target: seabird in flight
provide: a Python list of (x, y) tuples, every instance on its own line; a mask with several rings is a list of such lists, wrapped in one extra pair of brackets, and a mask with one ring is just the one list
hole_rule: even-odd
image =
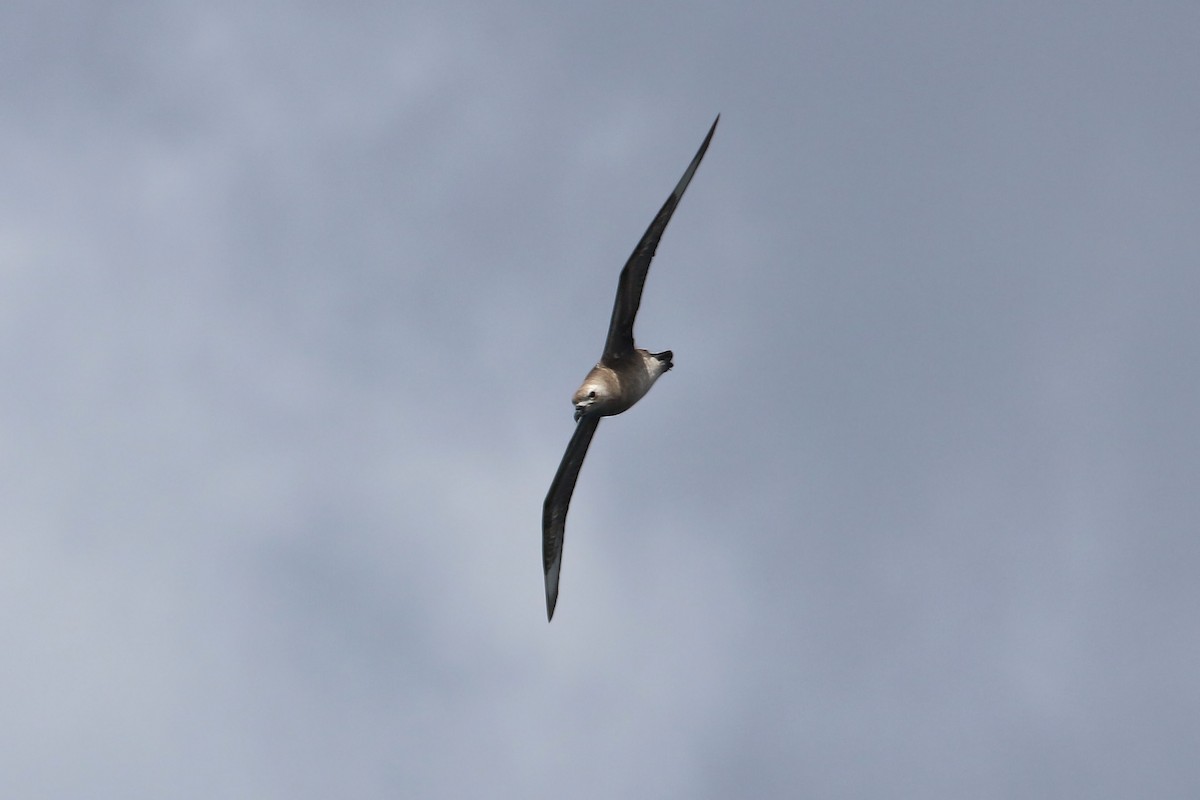
[(672, 368), (672, 351), (652, 353), (634, 346), (633, 328), (649, 266), (664, 231), (706, 151), (719, 120), (718, 115), (690, 165), (646, 231), (621, 271), (609, 329), (601, 359), (590, 371), (573, 397), (576, 427), (544, 502), (543, 511), (543, 560), (548, 620), (552, 619), (557, 599), (566, 518), (572, 494), (587, 450), (601, 418), (622, 413), (642, 398), (661, 375)]

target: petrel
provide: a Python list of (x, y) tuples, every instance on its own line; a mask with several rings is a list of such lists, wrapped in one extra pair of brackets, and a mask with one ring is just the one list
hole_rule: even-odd
[(672, 368), (672, 350), (654, 353), (634, 347), (633, 328), (649, 266), (665, 229), (705, 153), (719, 121), (719, 114), (686, 171), (642, 237), (621, 271), (609, 329), (601, 359), (590, 371), (572, 398), (576, 427), (544, 501), (543, 512), (543, 560), (548, 621), (552, 619), (557, 600), (566, 516), (579, 472), (601, 417), (619, 414), (627, 410), (645, 395), (660, 376)]

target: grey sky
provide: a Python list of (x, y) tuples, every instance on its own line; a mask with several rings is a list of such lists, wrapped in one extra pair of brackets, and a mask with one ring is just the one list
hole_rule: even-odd
[[(0, 796), (28, 798), (624, 797), (1183, 798), (1200, 794), (1200, 320), (1200, 9), (1189, 3), (827, 4), (105, 3), (17, 2), (0, 6), (0, 634)], [(540, 566), (540, 504), (571, 432), (570, 393), (600, 353), (619, 269), (719, 111), (723, 121), (651, 268), (637, 329), (639, 345), (675, 351), (676, 366), (634, 410), (601, 426), (572, 504), (556, 620), (546, 625)]]

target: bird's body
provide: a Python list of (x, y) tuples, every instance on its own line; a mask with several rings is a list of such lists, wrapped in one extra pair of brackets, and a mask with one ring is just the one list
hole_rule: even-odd
[(646, 395), (656, 380), (673, 366), (671, 350), (654, 355), (643, 349), (635, 349), (632, 354), (619, 359), (603, 360), (594, 366), (572, 398), (577, 420), (585, 414), (599, 416), (613, 416), (625, 411)]
[(671, 351), (652, 353), (634, 346), (633, 327), (648, 269), (664, 230), (705, 153), (719, 120), (719, 115), (685, 173), (648, 228), (621, 272), (608, 335), (601, 359), (589, 372), (571, 400), (575, 408), (576, 428), (546, 497), (543, 508), (543, 559), (548, 619), (552, 619), (557, 599), (565, 521), (572, 493), (589, 445), (601, 417), (623, 413), (645, 396), (656, 380), (673, 367)]

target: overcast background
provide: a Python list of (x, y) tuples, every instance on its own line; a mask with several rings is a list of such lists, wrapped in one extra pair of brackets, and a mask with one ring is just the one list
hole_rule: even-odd
[[(858, 3), (18, 2), (0, 8), (0, 795), (13, 798), (331, 798), (437, 797), (1192, 798), (1200, 795), (1200, 7), (1193, 3)], [(677, 366), (635, 410), (600, 426), (569, 519), (559, 610), (547, 626), (540, 561), (540, 506), (572, 429), (570, 395), (601, 350), (619, 269), (720, 111), (722, 123), (653, 263), (637, 327), (639, 345), (675, 351)]]

